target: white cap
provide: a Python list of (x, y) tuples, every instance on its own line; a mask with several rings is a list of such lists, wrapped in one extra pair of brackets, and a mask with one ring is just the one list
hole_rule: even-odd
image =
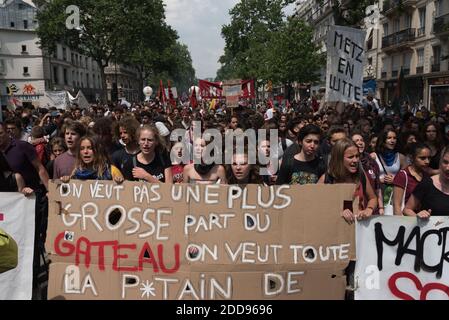
[(169, 130), (165, 125), (164, 123), (160, 122), (156, 122), (155, 125), (159, 132), (159, 133), (162, 137), (166, 137), (166, 136), (170, 135), (170, 131)]

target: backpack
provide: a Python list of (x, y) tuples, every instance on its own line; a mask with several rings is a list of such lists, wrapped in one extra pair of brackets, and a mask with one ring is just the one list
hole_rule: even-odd
[(11, 236), (10, 236), (4, 231), (0, 228), (0, 274), (10, 270), (16, 268), (18, 264), (18, 248), (17, 244)]

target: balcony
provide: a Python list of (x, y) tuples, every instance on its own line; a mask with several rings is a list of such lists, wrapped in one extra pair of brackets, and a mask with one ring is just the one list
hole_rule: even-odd
[(387, 77), (387, 72), (386, 71), (382, 71), (381, 76), (382, 79), (386, 79)]
[(424, 67), (422, 66), (418, 66), (416, 69), (416, 74), (423, 74), (424, 72)]
[(431, 68), (431, 72), (440, 72), (441, 70), (441, 64), (438, 62), (436, 62), (432, 64)]
[(435, 18), (434, 27), (433, 25), (434, 30), (434, 34), (438, 37), (442, 37), (447, 36), (449, 35), (449, 14), (445, 14)]
[(386, 36), (382, 38), (382, 49), (385, 51), (393, 51), (398, 50), (405, 47), (409, 47), (416, 38), (416, 29), (414, 28), (411, 28)]
[(397, 70), (393, 70), (392, 73), (392, 78), (398, 77), (399, 73), (399, 71)]
[(403, 75), (406, 76), (410, 75), (410, 67), (408, 66), (409, 67), (404, 67), (403, 70)]
[(382, 14), (386, 16), (391, 16), (397, 14), (401, 14), (401, 11), (404, 10), (412, 9), (416, 8), (416, 3), (417, 5), (418, 0), (384, 0)]
[(418, 28), (417, 31), (417, 37), (425, 36), (425, 27), (420, 27), (422, 28)]

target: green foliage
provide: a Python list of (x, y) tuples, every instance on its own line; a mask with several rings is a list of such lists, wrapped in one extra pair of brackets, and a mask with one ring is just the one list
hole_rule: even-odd
[[(366, 12), (366, 8), (369, 6), (379, 2), (378, 0), (347, 0), (343, 1), (334, 1), (332, 8), (334, 17), (335, 24), (337, 25), (353, 27), (361, 27), (363, 24), (363, 20), (367, 16)], [(330, 0), (317, 0), (322, 4)]]
[[(93, 58), (99, 65), (103, 75), (103, 85), (105, 85), (104, 69), (109, 62), (130, 64), (138, 67), (142, 75), (142, 83), (145, 78), (149, 78), (165, 72), (173, 79), (179, 78), (185, 81), (183, 71), (190, 77), (195, 77), (188, 48), (177, 43), (178, 35), (165, 21), (165, 8), (162, 0), (51, 0), (37, 0), (35, 2), (39, 9), (37, 18), (39, 23), (38, 32), (41, 46), (50, 53), (54, 52), (56, 43), (64, 43), (74, 50)], [(69, 16), (66, 12), (66, 8), (71, 5), (76, 5), (80, 10), (80, 28), (69, 30), (66, 26), (66, 21)]]
[(225, 53), (218, 61), (223, 65), (217, 74), (217, 78), (222, 80), (240, 78), (255, 78), (265, 83), (270, 80), (278, 84), (290, 84), (294, 82), (310, 82), (318, 80), (318, 71), (324, 63), (324, 57), (317, 53), (319, 49), (313, 41), (313, 30), (302, 21), (295, 18), (286, 19), (282, 9), (292, 1), (270, 0), (242, 0), (230, 11), (231, 17), (231, 23), (223, 27), (222, 34), (226, 41)]

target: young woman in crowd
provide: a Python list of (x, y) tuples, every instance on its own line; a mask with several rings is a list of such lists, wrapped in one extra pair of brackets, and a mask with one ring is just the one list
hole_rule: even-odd
[(326, 184), (356, 184), (354, 199), (358, 197), (359, 203), (359, 211), (356, 215), (351, 208), (347, 208), (342, 212), (342, 216), (348, 224), (352, 224), (357, 220), (363, 220), (372, 216), (376, 209), (378, 200), (372, 187), (361, 165), (360, 161), (359, 148), (349, 139), (342, 139), (337, 142), (332, 149), (331, 154), (331, 160), (329, 166), (328, 172), (320, 178), (319, 183)]
[(431, 152), (430, 147), (423, 143), (416, 143), (409, 146), (411, 163), (406, 169), (402, 170), (396, 175), (393, 183), (394, 187), (393, 199), (394, 213), (401, 216), (405, 205), (409, 199), (416, 187), (427, 175), (431, 157)]
[(320, 143), (321, 136), (321, 132), (320, 128), (314, 125), (308, 125), (300, 130), (298, 139), (300, 146), (300, 152), (293, 155), (287, 154), (283, 157), (281, 166), (276, 184), (281, 185), (285, 184), (292, 185), (298, 184), (302, 185), (309, 184), (316, 184), (322, 174), (324, 174), (326, 167), (325, 163), (317, 155)]
[(182, 142), (178, 142), (174, 144), (171, 150), (171, 169), (173, 178), (173, 182), (174, 184), (179, 183), (183, 183), (184, 179), (183, 175), (185, 164), (184, 160), (185, 150), (186, 149), (183, 143)]
[(50, 179), (53, 179), (54, 165), (55, 160), (62, 154), (67, 151), (67, 147), (65, 143), (64, 139), (58, 137), (54, 138), (50, 141), (50, 152), (51, 150), (50, 160), (47, 165), (46, 168)]
[(376, 152), (371, 155), (379, 167), (380, 171), (380, 175), (379, 177), (382, 189), (383, 205), (380, 207), (385, 209), (385, 214), (390, 215), (394, 215), (393, 202), (393, 184), (396, 174), (401, 170), (405, 169), (408, 165), (406, 157), (400, 153), (399, 154), (398, 147), (397, 134), (395, 130), (391, 129), (387, 129), (381, 133), (378, 139), (376, 147)]
[(360, 156), (360, 161), (363, 169), (378, 199), (378, 208), (375, 212), (376, 215), (377, 213), (383, 216), (384, 212), (383, 203), (381, 198), (382, 196), (381, 186), (379, 178), (380, 174), (380, 170), (376, 162), (370, 155), (366, 150), (366, 145), (363, 136), (359, 133), (356, 132), (352, 134), (351, 139), (358, 148)]
[(185, 183), (213, 184), (227, 184), (226, 173), (225, 168), (221, 165), (216, 164), (214, 163), (210, 164), (206, 164), (204, 160), (205, 153), (207, 144), (203, 138), (197, 138), (193, 144), (193, 149), (194, 163), (189, 164), (184, 167), (183, 178)]
[(112, 180), (118, 183), (122, 183), (124, 179), (119, 169), (112, 165), (110, 163), (106, 153), (104, 150), (98, 137), (91, 135), (82, 137), (79, 141), (76, 157), (75, 168), (71, 176), (66, 176), (61, 178), (62, 181), (67, 183), (70, 179), (83, 180)]
[(428, 172), (432, 175), (438, 174), (439, 170), (439, 164), (442, 148), (443, 150), (444, 144), (443, 139), (441, 133), (437, 124), (433, 122), (427, 122), (423, 128), (423, 142), (429, 146), (431, 150), (431, 161), (429, 166), (431, 170)]
[(247, 148), (245, 148), (244, 152), (234, 152), (232, 158), (232, 164), (227, 166), (227, 181), (229, 185), (237, 185), (258, 184), (262, 184), (263, 180), (259, 173), (259, 169), (258, 165), (249, 163), (249, 157)]
[(172, 177), (170, 157), (164, 146), (157, 127), (146, 125), (137, 130), (136, 134), (139, 144), (140, 152), (136, 155), (133, 156), (132, 160), (123, 165), (123, 174), (126, 180), (135, 181), (143, 181), (151, 183), (172, 183)]
[(449, 149), (447, 146), (442, 152), (439, 167), (439, 171), (437, 175), (423, 178), (422, 182), (416, 187), (407, 203), (403, 212), (404, 216), (416, 216), (423, 219), (427, 219), (432, 216), (449, 216)]

